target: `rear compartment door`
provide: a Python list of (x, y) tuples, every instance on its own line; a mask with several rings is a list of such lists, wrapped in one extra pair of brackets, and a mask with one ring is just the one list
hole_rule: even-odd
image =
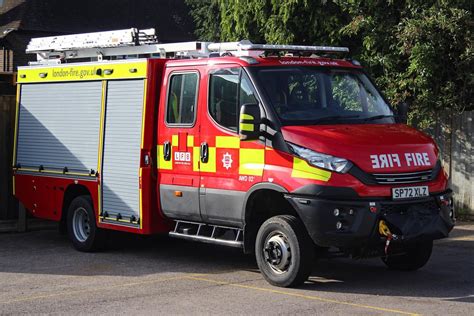
[(125, 80), (107, 81), (106, 86), (105, 119), (104, 128), (102, 177), (102, 216), (103, 220), (137, 227), (141, 218), (141, 209), (139, 191), (139, 178), (142, 116), (143, 112), (145, 80), (139, 79), (135, 80)]
[(100, 118), (100, 113), (102, 93), (102, 83), (96, 81), (86, 82), (30, 83), (22, 84), (19, 109), (18, 134), (16, 164), (23, 170), (30, 170), (48, 172), (62, 172), (66, 170), (70, 173), (88, 175), (95, 172), (97, 167)]

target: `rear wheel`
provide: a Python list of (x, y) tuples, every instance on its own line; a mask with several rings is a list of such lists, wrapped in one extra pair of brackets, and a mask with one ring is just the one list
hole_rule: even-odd
[(69, 237), (73, 244), (73, 245), (77, 250), (87, 252), (94, 251), (102, 248), (105, 241), (105, 234), (103, 230), (96, 227), (95, 216), (91, 200), (89, 196), (79, 196), (72, 201), (69, 207), (67, 217), (67, 228)]
[(424, 242), (420, 242), (410, 245), (406, 245), (403, 250), (403, 254), (382, 257), (382, 261), (391, 269), (396, 270), (407, 271), (411, 271), (416, 270), (424, 266), (428, 261), (432, 253), (433, 241), (426, 241)]
[(307, 280), (311, 272), (311, 267), (313, 262), (314, 252), (312, 242), (301, 220), (293, 216), (276, 216), (269, 219), (262, 224), (257, 234), (255, 251), (257, 263), (261, 272), (266, 280), (271, 284), (276, 286), (285, 287), (297, 286)]

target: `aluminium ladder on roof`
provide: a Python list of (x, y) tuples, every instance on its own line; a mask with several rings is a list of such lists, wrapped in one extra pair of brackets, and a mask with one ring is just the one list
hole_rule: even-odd
[(255, 44), (247, 40), (236, 42), (227, 42), (219, 43), (203, 42), (159, 43), (156, 37), (154, 29), (139, 30), (135, 28), (122, 30), (79, 34), (38, 38), (32, 39), (27, 48), (26, 53), (36, 53), (38, 61), (31, 64), (60, 63), (65, 60), (74, 59), (96, 58), (101, 61), (103, 57), (119, 57), (146, 55), (158, 56), (163, 58), (171, 55), (175, 57), (194, 58), (212, 57), (230, 54), (234, 56), (249, 56), (256, 57), (269, 52), (310, 53), (348, 53), (349, 49), (345, 47), (317, 46), (289, 45)]

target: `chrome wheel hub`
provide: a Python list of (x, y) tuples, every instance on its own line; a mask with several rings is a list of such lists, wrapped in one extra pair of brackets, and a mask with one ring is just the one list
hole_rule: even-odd
[(291, 264), (291, 251), (289, 243), (287, 238), (282, 232), (278, 232), (268, 236), (265, 242), (263, 249), (263, 254), (266, 262), (273, 271), (279, 274), (287, 272)]

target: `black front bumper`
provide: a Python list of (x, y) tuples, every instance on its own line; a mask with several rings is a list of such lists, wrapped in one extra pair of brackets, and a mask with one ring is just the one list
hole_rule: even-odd
[(356, 198), (357, 194), (342, 195), (348, 199), (322, 194), (287, 194), (286, 198), (296, 209), (313, 241), (318, 245), (324, 247), (357, 248), (374, 246), (384, 242), (378, 231), (378, 224), (382, 219), (387, 223), (392, 233), (399, 235), (399, 241), (407, 243), (412, 242), (445, 238), (455, 225), (452, 216), (452, 206), (443, 201), (450, 201), (452, 194), (450, 190), (442, 193), (435, 194), (427, 198), (401, 201), (394, 201), (387, 199), (376, 199)]

